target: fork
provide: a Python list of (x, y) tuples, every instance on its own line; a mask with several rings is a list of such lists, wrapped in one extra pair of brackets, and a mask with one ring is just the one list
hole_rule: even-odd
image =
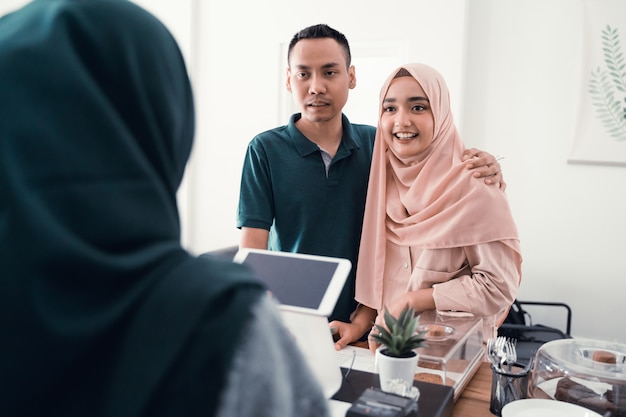
[(504, 370), (504, 365), (507, 359), (506, 351), (506, 344), (508, 340), (505, 336), (497, 336), (495, 343), (495, 347), (496, 355), (499, 360), (499, 369), (502, 373)]
[(487, 341), (487, 357), (488, 359), (491, 363), (493, 367), (498, 367), (499, 365), (499, 360), (496, 354), (495, 345), (495, 339), (491, 338), (490, 337)]
[(487, 356), (489, 360), (492, 364), (495, 369), (501, 372), (503, 371), (503, 366), (506, 359), (505, 351), (504, 351), (507, 340), (504, 336), (498, 336), (496, 339), (489, 338), (487, 342)]
[[(503, 344), (502, 348), (502, 352), (503, 358), (502, 360), (503, 366), (506, 362), (507, 368), (507, 372), (509, 375), (511, 374), (513, 365), (517, 363), (516, 340), (507, 338), (506, 338)], [(508, 376), (506, 378), (506, 387), (510, 392), (514, 400), (518, 400), (519, 398), (518, 394), (512, 385), (513, 380)], [(524, 372), (528, 372), (525, 369)]]
[(507, 339), (504, 345), (503, 350), (508, 373), (511, 373), (512, 367), (517, 361), (517, 356), (515, 342), (511, 339)]

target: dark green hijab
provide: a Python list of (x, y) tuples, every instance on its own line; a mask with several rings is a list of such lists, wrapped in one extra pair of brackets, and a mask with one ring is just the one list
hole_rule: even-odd
[(0, 275), (0, 415), (116, 416), (212, 414), (243, 325), (250, 316), (250, 307), (264, 292), (242, 266), (190, 255), (181, 247), (176, 195), (192, 145), (194, 129), (193, 97), (183, 58), (172, 35), (155, 17), (126, 0), (37, 0), (0, 19)]

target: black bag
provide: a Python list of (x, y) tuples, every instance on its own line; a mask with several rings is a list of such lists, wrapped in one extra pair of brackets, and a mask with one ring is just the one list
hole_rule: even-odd
[(523, 309), (521, 304), (516, 300), (513, 303), (503, 324), (498, 331), (498, 335), (516, 339), (520, 339), (524, 331), (518, 328), (511, 328), (506, 326), (506, 324), (510, 324), (515, 325), (524, 326), (528, 325), (527, 318), (530, 320), (530, 315), (527, 311)]

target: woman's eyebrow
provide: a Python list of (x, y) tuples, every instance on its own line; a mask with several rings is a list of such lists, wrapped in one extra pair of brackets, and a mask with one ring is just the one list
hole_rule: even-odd
[[(425, 97), (419, 96), (414, 96), (416, 97), (411, 97), (406, 101), (411, 102), (422, 101), (429, 102), (429, 99)], [(398, 100), (396, 98), (392, 97), (388, 98), (386, 98), (382, 101), (385, 103), (390, 103), (395, 102)]]

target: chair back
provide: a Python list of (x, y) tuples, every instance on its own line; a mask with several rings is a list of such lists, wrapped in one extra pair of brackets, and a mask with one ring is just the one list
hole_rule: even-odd
[[(519, 364), (526, 365), (530, 359), (540, 347), (544, 343), (554, 340), (571, 338), (571, 318), (572, 314), (571, 309), (567, 304), (559, 302), (525, 301), (515, 300), (504, 322), (498, 330), (498, 335), (508, 337), (516, 340), (516, 345)], [(538, 324), (534, 324), (531, 315), (523, 306), (537, 306), (561, 308), (565, 310), (565, 324), (560, 328)]]

